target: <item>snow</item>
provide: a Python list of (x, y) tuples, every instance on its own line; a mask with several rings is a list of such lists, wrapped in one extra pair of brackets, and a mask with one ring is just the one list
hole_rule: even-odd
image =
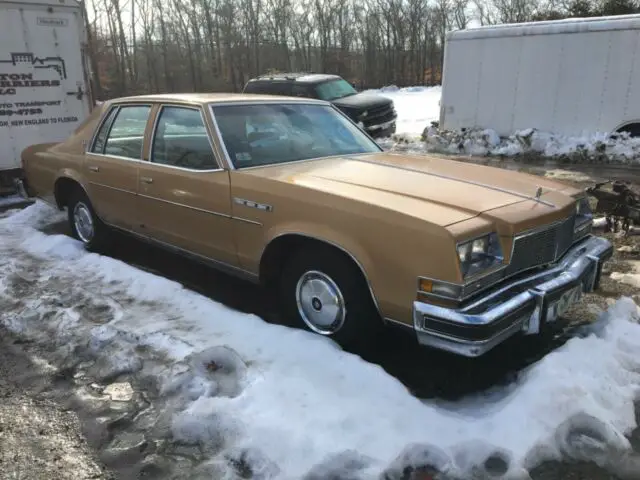
[(636, 288), (640, 289), (640, 261), (635, 261), (631, 260), (627, 262), (631, 265), (631, 271), (626, 273), (616, 272), (612, 272), (611, 277), (615, 280), (632, 286)]
[(418, 86), (403, 88), (390, 86), (375, 90), (367, 90), (382, 95), (393, 100), (398, 114), (396, 134), (389, 139), (382, 139), (378, 142), (387, 149), (426, 153), (432, 152), (459, 155), (484, 156), (512, 156), (532, 155), (548, 158), (562, 158), (578, 163), (607, 163), (640, 164), (640, 138), (630, 138), (624, 135), (614, 138), (608, 134), (596, 132), (575, 137), (568, 137), (530, 128), (515, 132), (510, 136), (502, 138), (491, 128), (470, 130), (464, 133), (460, 132), (444, 131), (432, 126), (430, 122), (439, 121), (440, 109), (441, 86), (423, 87)]
[[(225, 458), (243, 457), (262, 471), (262, 478), (295, 479), (327, 478), (337, 470), (353, 470), (352, 478), (378, 478), (381, 471), (400, 471), (403, 465), (430, 458), (456, 478), (467, 478), (490, 457), (499, 459), (511, 478), (527, 478), (525, 470), (545, 459), (565, 457), (580, 458), (587, 456), (606, 463), (612, 452), (626, 452), (630, 447), (626, 435), (635, 427), (634, 404), (640, 393), (640, 331), (638, 308), (630, 298), (622, 298), (605, 313), (597, 323), (525, 371), (512, 386), (451, 403), (422, 400), (412, 396), (402, 384), (379, 367), (341, 350), (330, 340), (309, 333), (267, 323), (253, 315), (242, 314), (184, 288), (180, 284), (137, 269), (114, 259), (86, 252), (77, 241), (62, 235), (46, 235), (36, 230), (64, 216), (39, 202), (0, 220), (0, 322), (17, 333), (44, 341), (56, 341), (61, 356), (72, 355), (76, 346), (86, 346), (100, 358), (94, 373), (105, 380), (123, 372), (143, 372), (160, 382), (160, 394), (165, 400), (169, 431), (174, 440), (199, 445), (211, 456), (205, 467), (222, 468)], [(158, 353), (158, 363), (145, 351)]]
[(0, 208), (6, 208), (24, 203), (25, 203), (25, 199), (17, 195), (11, 195), (7, 196), (0, 196)]
[(437, 121), (439, 117), (441, 90), (440, 86), (432, 87), (409, 87), (401, 89), (397, 87), (387, 87), (377, 90), (369, 90), (366, 92), (377, 93), (393, 100), (398, 116), (396, 127), (397, 133), (421, 135), (426, 126), (430, 125), (432, 121)]

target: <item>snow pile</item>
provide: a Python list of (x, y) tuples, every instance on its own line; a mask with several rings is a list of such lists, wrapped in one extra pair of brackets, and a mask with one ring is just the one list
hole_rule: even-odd
[(7, 196), (0, 196), (0, 209), (3, 209), (22, 204), (29, 203), (23, 198), (17, 195), (11, 195)]
[(377, 93), (393, 100), (398, 116), (396, 127), (397, 133), (416, 135), (420, 135), (423, 131), (430, 123), (439, 119), (439, 105), (441, 94), (441, 86), (429, 87), (422, 87), (418, 86), (414, 87), (400, 88), (392, 86), (376, 90), (368, 90), (367, 92)]
[(425, 129), (421, 140), (408, 139), (410, 144), (417, 144), (422, 150), (444, 153), (480, 156), (500, 156), (511, 157), (518, 156), (555, 158), (572, 163), (609, 163), (640, 164), (640, 138), (631, 138), (627, 133), (614, 135), (596, 134), (580, 137), (564, 137), (532, 129), (520, 131), (506, 138), (501, 138), (494, 130), (471, 130), (463, 133), (457, 132), (441, 131), (432, 126)]
[(541, 131), (531, 128), (513, 133), (508, 137), (501, 138), (496, 132), (490, 129), (480, 129), (458, 132), (440, 130), (432, 124), (439, 122), (441, 87), (426, 87), (420, 86), (401, 88), (394, 86), (389, 86), (376, 90), (367, 90), (393, 99), (398, 115), (396, 134), (392, 138), (379, 140), (382, 146), (389, 149), (415, 152), (481, 156), (503, 156), (507, 157), (524, 156), (528, 158), (554, 158), (573, 163), (640, 163), (640, 138), (630, 138), (624, 134), (612, 135), (596, 133), (579, 137), (568, 137)]
[(546, 458), (588, 458), (604, 464), (625, 456), (631, 446), (625, 436), (635, 427), (634, 404), (640, 393), (640, 331), (638, 306), (629, 298), (620, 299), (596, 324), (524, 372), (511, 387), (447, 404), (423, 401), (410, 395), (403, 385), (380, 368), (346, 352), (327, 339), (309, 333), (269, 324), (254, 315), (241, 314), (188, 290), (178, 283), (138, 270), (115, 259), (85, 252), (78, 242), (61, 235), (48, 236), (35, 230), (57, 216), (49, 207), (39, 202), (0, 221), (0, 322), (16, 332), (43, 342), (54, 341), (61, 355), (72, 359), (77, 348), (86, 348), (99, 358), (94, 375), (109, 379), (125, 371), (155, 378), (167, 405), (158, 423), (175, 442), (199, 445), (209, 459), (201, 465), (202, 474), (221, 479), (236, 464), (249, 465), (258, 479), (401, 479), (405, 468), (429, 464), (455, 478), (528, 478), (525, 471)]
[(581, 137), (563, 137), (531, 129), (523, 130), (505, 138), (490, 129), (462, 132), (440, 131), (435, 125), (425, 129), (421, 138), (414, 134), (396, 134), (379, 142), (384, 148), (394, 151), (406, 151), (414, 153), (436, 153), (488, 157), (519, 157), (529, 160), (555, 159), (565, 163), (610, 164), (640, 164), (640, 138), (632, 138), (625, 134), (611, 135), (597, 134)]

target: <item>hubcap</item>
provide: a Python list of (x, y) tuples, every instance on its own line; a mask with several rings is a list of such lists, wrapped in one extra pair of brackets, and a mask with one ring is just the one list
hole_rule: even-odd
[(310, 271), (303, 274), (298, 281), (296, 289), (296, 299), (299, 313), (302, 319), (311, 330), (322, 335), (330, 335), (336, 333), (344, 324), (346, 316), (346, 308), (343, 296), (336, 283), (327, 275), (318, 271)]
[(79, 202), (74, 206), (73, 217), (75, 229), (80, 240), (84, 243), (89, 243), (92, 239), (94, 235), (94, 228), (92, 216), (88, 206), (81, 202)]

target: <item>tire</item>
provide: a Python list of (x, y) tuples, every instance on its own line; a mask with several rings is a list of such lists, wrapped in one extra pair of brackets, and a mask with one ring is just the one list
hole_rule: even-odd
[[(92, 251), (98, 250), (106, 246), (108, 239), (108, 228), (97, 216), (89, 199), (82, 189), (78, 188), (71, 193), (67, 207), (68, 219), (73, 237), (82, 242), (87, 250)], [(90, 228), (86, 226), (90, 224)]]
[(374, 340), (383, 325), (362, 272), (348, 257), (330, 247), (318, 246), (318, 247), (298, 249), (289, 257), (284, 268), (280, 283), (280, 296), (283, 312), (289, 325), (307, 330), (331, 338), (343, 347), (351, 349), (361, 347)]

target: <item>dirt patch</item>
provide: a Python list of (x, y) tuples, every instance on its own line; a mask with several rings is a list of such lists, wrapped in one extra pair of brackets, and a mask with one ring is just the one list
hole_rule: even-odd
[(19, 345), (20, 341), (2, 329), (0, 333), (0, 456), (0, 479), (10, 479), (48, 480), (52, 478), (73, 480), (80, 479), (110, 479), (114, 478), (95, 457), (83, 435), (78, 417), (74, 412), (65, 410), (58, 402), (42, 393), (53, 385), (55, 370), (46, 363), (34, 361)]

